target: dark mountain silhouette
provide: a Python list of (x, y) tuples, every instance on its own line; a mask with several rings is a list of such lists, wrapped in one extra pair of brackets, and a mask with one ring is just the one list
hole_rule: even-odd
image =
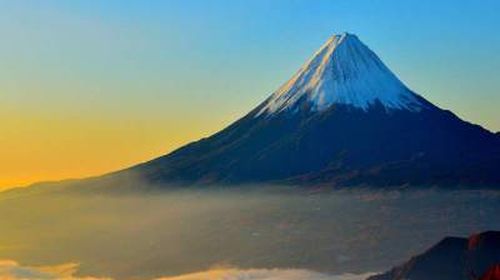
[(379, 58), (353, 34), (335, 35), (286, 83), (266, 100), (244, 117), (214, 135), (187, 145), (169, 154), (113, 175), (132, 173), (151, 183), (166, 184), (232, 184), (268, 182), (293, 184), (346, 186), (353, 185), (390, 186), (407, 184), (452, 186), (461, 185), (472, 187), (495, 187), (500, 185), (500, 137), (482, 127), (465, 122), (449, 111), (440, 109), (406, 87), (382, 62)]
[(500, 232), (494, 231), (489, 231), (466, 238), (452, 237), (448, 237), (444, 239), (424, 253), (413, 258), (401, 265), (396, 267), (385, 273), (370, 277), (366, 280), (401, 280), (405, 279), (420, 280), (460, 280), (491, 279), (489, 275), (498, 275), (498, 266), (500, 263)]

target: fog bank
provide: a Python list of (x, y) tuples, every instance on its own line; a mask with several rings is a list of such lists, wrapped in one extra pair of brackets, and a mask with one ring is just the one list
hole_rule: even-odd
[(433, 190), (376, 192), (359, 190), (353, 191), (317, 192), (286, 188), (262, 187), (241, 189), (197, 189), (120, 195), (61, 192), (37, 194), (5, 199), (0, 194), (0, 259), (10, 259), (32, 266), (63, 263), (78, 263), (80, 275), (103, 275), (119, 279), (148, 279), (188, 274), (199, 271), (206, 271), (213, 267), (237, 267), (241, 270), (288, 268), (316, 271), (328, 275), (350, 273), (356, 274), (384, 270), (427, 248), (445, 236), (452, 235), (466, 236), (474, 232), (500, 229), (500, 195), (490, 191), (458, 191), (446, 192)]

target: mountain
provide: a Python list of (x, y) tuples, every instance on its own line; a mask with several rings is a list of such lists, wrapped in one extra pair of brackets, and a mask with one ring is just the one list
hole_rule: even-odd
[(392, 269), (388, 272), (370, 277), (366, 280), (401, 280), (405, 279), (420, 280), (464, 280), (487, 279), (500, 279), (500, 278), (487, 278), (498, 275), (498, 265), (500, 265), (500, 232), (491, 231), (474, 235), (468, 238), (448, 237), (444, 239), (424, 253), (413, 258), (401, 265)]
[(463, 121), (451, 112), (439, 108), (405, 86), (371, 50), (354, 35), (346, 33), (333, 36), (306, 62), (294, 76), (262, 103), (245, 116), (214, 135), (189, 144), (167, 155), (114, 174), (133, 173), (152, 183), (167, 184), (231, 184), (268, 182), (291, 184), (344, 186), (355, 185), (384, 186), (410, 184), (415, 185), (435, 185), (500, 186), (500, 173), (496, 171), (500, 163), (500, 138), (493, 133), (479, 126)]

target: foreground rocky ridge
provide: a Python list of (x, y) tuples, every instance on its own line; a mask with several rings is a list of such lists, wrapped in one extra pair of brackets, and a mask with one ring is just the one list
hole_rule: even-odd
[(488, 231), (465, 238), (455, 237), (447, 237), (422, 254), (414, 257), (408, 261), (384, 273), (370, 277), (366, 280), (402, 280), (406, 279), (417, 280), (496, 280), (500, 279), (500, 231)]

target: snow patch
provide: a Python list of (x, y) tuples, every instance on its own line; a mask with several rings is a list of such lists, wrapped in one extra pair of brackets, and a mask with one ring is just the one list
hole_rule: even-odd
[(271, 95), (257, 115), (278, 113), (283, 111), (296, 112), (302, 106), (314, 111), (322, 111), (334, 104), (342, 104), (349, 105), (366, 110), (378, 101), (387, 109), (395, 109), (415, 111), (419, 111), (423, 105), (414, 93), (405, 86), (383, 63), (375, 54), (354, 35), (346, 33), (332, 36), (292, 78)]

